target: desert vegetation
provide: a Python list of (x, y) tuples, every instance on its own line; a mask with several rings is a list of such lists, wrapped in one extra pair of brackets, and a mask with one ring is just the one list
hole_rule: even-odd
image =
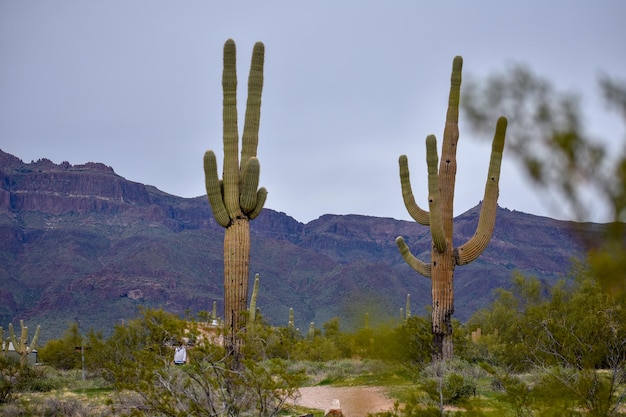
[[(373, 327), (364, 327), (352, 332), (341, 331), (340, 317), (302, 334), (291, 327), (269, 326), (260, 314), (248, 324), (240, 367), (232, 369), (225, 346), (212, 342), (207, 333), (221, 331), (219, 327), (211, 327), (208, 312), (195, 317), (179, 317), (162, 310), (144, 310), (134, 319), (116, 327), (108, 338), (94, 332), (80, 338), (76, 323), (71, 323), (64, 334), (39, 348), (39, 365), (20, 364), (19, 359), (2, 356), (1, 409), (4, 416), (83, 415), (121, 416), (244, 415), (271, 416), (276, 415), (323, 414), (322, 410), (299, 409), (291, 404), (303, 386), (383, 386), (396, 403), (384, 416), (466, 415), (510, 416), (617, 416), (626, 413), (622, 405), (626, 390), (626, 297), (607, 295), (592, 270), (580, 264), (569, 277), (550, 289), (533, 277), (515, 276), (512, 290), (501, 290), (493, 304), (477, 312), (465, 325), (455, 321), (455, 359), (434, 362), (430, 316), (413, 315)], [(182, 365), (173, 364), (174, 349), (182, 344), (187, 348), (189, 361)]]

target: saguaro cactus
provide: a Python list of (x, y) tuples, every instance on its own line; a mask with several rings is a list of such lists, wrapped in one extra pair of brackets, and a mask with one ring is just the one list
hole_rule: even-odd
[(24, 325), (24, 321), (20, 319), (21, 334), (19, 340), (14, 331), (12, 324), (9, 324), (9, 334), (10, 340), (15, 350), (20, 356), (20, 362), (21, 366), (26, 365), (28, 355), (35, 350), (37, 341), (41, 330), (40, 326), (37, 326), (36, 330), (30, 345), (28, 343), (28, 328)]
[(410, 298), (410, 294), (407, 294), (406, 297), (406, 307), (405, 316), (405, 320), (408, 320), (411, 316), (411, 307)]
[(211, 320), (215, 320), (216, 321), (218, 320), (217, 309), (217, 302), (215, 299), (213, 302), (211, 316)]
[(430, 227), (432, 239), (431, 263), (420, 261), (413, 255), (402, 237), (396, 239), (397, 246), (406, 262), (419, 273), (432, 279), (432, 327), (435, 350), (433, 356), (436, 360), (452, 358), (453, 354), (452, 329), (451, 317), (454, 311), (454, 300), (453, 277), (455, 266), (469, 263), (475, 260), (487, 246), (491, 238), (495, 224), (499, 186), (500, 167), (504, 145), (507, 121), (503, 116), (497, 120), (483, 202), (476, 231), (471, 239), (457, 249), (453, 245), (453, 203), (455, 187), (456, 165), (456, 154), (458, 138), (458, 120), (462, 65), (462, 57), (456, 56), (453, 62), (449, 99), (443, 141), (441, 161), (438, 160), (436, 137), (432, 134), (426, 138), (426, 148), (428, 172), (428, 193), (429, 211), (423, 210), (416, 204), (411, 187), (407, 156), (403, 155), (399, 157), (400, 178), (404, 203), (411, 217), (419, 223)]
[(6, 340), (6, 350), (5, 352), (5, 347), (4, 330), (2, 326), (0, 326), (0, 356), (4, 355), (7, 350), (8, 352), (8, 340)]
[(295, 319), (293, 307), (289, 309), (289, 314), (288, 329), (293, 332), (294, 330), (295, 332)]
[(223, 135), (224, 157), (222, 181), (218, 176), (216, 155), (211, 149), (204, 154), (205, 183), (208, 198), (215, 220), (225, 229), (224, 246), (224, 312), (226, 336), (225, 345), (229, 354), (237, 359), (240, 355), (243, 338), (239, 334), (245, 327), (245, 316), (248, 293), (248, 282), (250, 251), (250, 229), (249, 222), (260, 214), (266, 199), (267, 191), (262, 187), (257, 189), (259, 181), (260, 165), (256, 156), (257, 152), (264, 60), (264, 46), (260, 41), (254, 45), (248, 83), (248, 95), (242, 139), (241, 156), (239, 161), (239, 136), (237, 120), (237, 97), (236, 48), (233, 39), (228, 39), (224, 46), (224, 65), (222, 82), (223, 90)]
[(251, 322), (254, 322), (256, 318), (257, 300), (259, 287), (260, 277), (258, 273), (255, 276), (250, 304), (249, 311), (249, 318)]

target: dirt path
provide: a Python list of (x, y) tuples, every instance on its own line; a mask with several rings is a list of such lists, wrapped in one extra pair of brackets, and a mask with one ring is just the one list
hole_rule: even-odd
[(304, 387), (299, 390), (301, 397), (294, 403), (297, 405), (327, 411), (330, 407), (332, 401), (336, 399), (340, 401), (341, 409), (345, 417), (366, 417), (368, 413), (372, 413), (386, 411), (393, 409), (394, 401), (393, 399), (388, 398), (383, 388), (366, 386), (352, 387), (343, 387), (315, 386), (313, 387)]

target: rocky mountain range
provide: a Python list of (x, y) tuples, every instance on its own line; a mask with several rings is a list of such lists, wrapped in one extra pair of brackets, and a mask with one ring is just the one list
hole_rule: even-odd
[[(0, 327), (24, 319), (29, 326), (42, 325), (42, 339), (59, 337), (70, 321), (78, 321), (82, 329), (110, 331), (114, 325), (136, 316), (140, 307), (160, 308), (179, 314), (210, 311), (215, 299), (221, 312), (223, 292), (222, 229), (214, 220), (206, 197), (184, 198), (170, 195), (155, 188), (127, 180), (102, 163), (68, 164), (42, 159), (28, 163), (0, 150)], [(430, 282), (406, 265), (395, 246), (395, 238), (402, 234), (416, 255), (429, 260), (430, 230), (414, 222), (358, 215), (325, 215), (304, 225), (282, 212), (266, 209), (251, 225), (251, 282), (255, 273), (261, 274), (258, 302), (263, 317), (272, 324), (287, 325), (289, 308), (295, 309), (296, 326), (306, 330), (311, 320), (319, 326), (337, 316), (343, 329), (350, 330), (362, 325), (367, 312), (371, 324), (398, 317), (410, 293), (412, 314), (426, 314), (430, 298)], [(492, 300), (494, 289), (510, 285), (512, 275), (518, 271), (552, 283), (569, 273), (572, 258), (584, 257), (585, 245), (579, 237), (596, 235), (603, 225), (565, 222), (499, 208), (494, 235), (488, 248), (476, 262), (455, 269), (455, 317), (462, 321)], [(463, 243), (474, 233), (480, 211), (478, 206), (455, 218), (455, 239)]]

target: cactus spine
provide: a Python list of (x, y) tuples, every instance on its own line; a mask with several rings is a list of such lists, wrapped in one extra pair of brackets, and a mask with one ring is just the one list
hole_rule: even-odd
[[(30, 345), (28, 343), (28, 327), (25, 326), (23, 320), (20, 320), (21, 334), (19, 340), (14, 331), (12, 324), (9, 324), (9, 332), (10, 342), (12, 343), (16, 353), (20, 354), (20, 363), (22, 367), (26, 365), (28, 355), (35, 350), (37, 341), (41, 330), (40, 326), (37, 326), (36, 330)], [(7, 348), (8, 351), (8, 345)]]
[(241, 353), (243, 338), (239, 333), (245, 329), (245, 316), (248, 293), (248, 283), (250, 248), (250, 229), (249, 222), (260, 214), (268, 194), (265, 188), (258, 188), (260, 167), (257, 157), (258, 135), (262, 89), (263, 85), (264, 45), (259, 41), (254, 45), (248, 82), (248, 94), (241, 150), (241, 157), (239, 161), (239, 136), (237, 120), (237, 97), (236, 48), (233, 39), (228, 39), (224, 46), (224, 65), (222, 81), (223, 91), (223, 135), (224, 157), (222, 181), (218, 177), (216, 157), (212, 150), (207, 151), (204, 156), (205, 184), (208, 198), (215, 220), (225, 229), (224, 246), (224, 312), (226, 336), (225, 344), (228, 354), (237, 361)]
[(422, 209), (416, 204), (411, 187), (407, 157), (403, 154), (399, 159), (400, 179), (404, 203), (410, 215), (419, 223), (431, 227), (432, 247), (430, 264), (419, 260), (413, 255), (401, 236), (396, 239), (397, 246), (406, 262), (418, 273), (432, 279), (432, 328), (434, 340), (434, 360), (449, 359), (453, 356), (452, 329), (451, 317), (454, 311), (453, 273), (456, 265), (463, 265), (471, 262), (479, 256), (487, 246), (494, 230), (499, 190), (498, 186), (507, 122), (506, 118), (502, 117), (497, 120), (483, 202), (476, 232), (471, 239), (457, 249), (453, 245), (453, 205), (456, 170), (456, 153), (458, 138), (458, 120), (462, 66), (462, 57), (456, 56), (453, 62), (449, 100), (443, 139), (441, 160), (439, 161), (435, 136), (431, 135), (426, 138), (426, 147), (428, 174), (428, 211)]

